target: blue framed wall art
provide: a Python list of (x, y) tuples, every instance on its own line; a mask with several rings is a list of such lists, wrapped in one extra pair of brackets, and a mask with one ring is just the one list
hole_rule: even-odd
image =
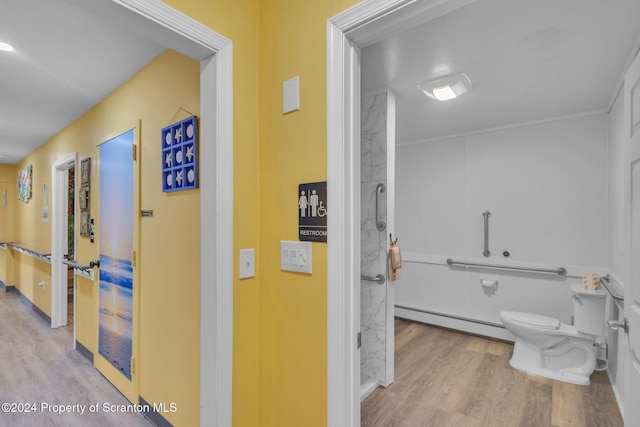
[(161, 133), (162, 155), (162, 186), (163, 192), (169, 192), (192, 189), (198, 188), (198, 179), (197, 138), (198, 140), (197, 119), (196, 115), (163, 128)]

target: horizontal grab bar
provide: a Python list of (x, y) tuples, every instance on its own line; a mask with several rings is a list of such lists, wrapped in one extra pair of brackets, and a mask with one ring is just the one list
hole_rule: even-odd
[(72, 260), (67, 260), (69, 261), (63, 261), (63, 264), (67, 265), (71, 267), (79, 270), (86, 271), (90, 270), (95, 267), (100, 267), (100, 262), (98, 261), (92, 261), (87, 265), (81, 265), (77, 263)]
[(361, 280), (371, 281), (376, 282), (380, 284), (384, 284), (385, 282), (385, 276), (381, 274), (379, 274), (375, 277), (372, 277), (361, 275)]
[(624, 297), (620, 295), (608, 286), (610, 281), (610, 277), (607, 273), (607, 275), (603, 277), (600, 277), (600, 282), (612, 297), (613, 298), (619, 301), (624, 301)]
[(44, 262), (49, 263), (51, 262), (51, 254), (47, 253), (42, 253), (28, 248), (13, 242), (6, 242), (6, 245), (9, 245), (12, 249), (29, 256)]
[(524, 267), (505, 265), (487, 264), (477, 263), (473, 263), (461, 261), (456, 261), (450, 258), (446, 261), (449, 266), (456, 265), (468, 266), (486, 268), (504, 269), (520, 271), (524, 271), (544, 273), (554, 274), (561, 275), (566, 275), (567, 271), (565, 268), (561, 267), (553, 269), (538, 268), (532, 267)]

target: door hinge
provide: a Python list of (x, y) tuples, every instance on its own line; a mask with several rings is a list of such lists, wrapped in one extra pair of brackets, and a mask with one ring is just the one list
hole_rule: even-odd
[(133, 375), (135, 374), (136, 366), (136, 361), (135, 357), (131, 357), (131, 367), (130, 372), (131, 370), (131, 375)]
[(132, 267), (136, 267), (137, 259), (137, 254), (135, 250), (134, 251), (133, 249), (131, 258), (132, 266)]
[(358, 332), (357, 335), (357, 347), (358, 349), (361, 348), (361, 332)]
[(137, 146), (138, 145), (134, 144), (132, 146), (132, 160), (135, 161), (137, 160)]

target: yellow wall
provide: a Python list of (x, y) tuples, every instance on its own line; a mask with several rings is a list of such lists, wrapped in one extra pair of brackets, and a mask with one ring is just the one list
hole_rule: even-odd
[[(326, 180), (326, 20), (358, 2), (352, 0), (315, 1), (307, 0), (266, 0), (261, 3), (261, 170), (270, 172), (262, 174), (261, 244), (262, 248), (260, 295), (261, 355), (260, 366), (261, 426), (325, 426), (327, 406), (326, 359), (327, 343), (326, 313), (327, 255), (325, 243), (313, 243), (313, 276), (307, 276), (279, 271), (279, 240), (297, 240), (297, 186), (301, 183)], [(282, 115), (282, 82), (295, 76), (300, 76), (300, 111)]]
[[(259, 317), (260, 307), (258, 283), (264, 280), (261, 259), (265, 254), (259, 237), (260, 227), (259, 219), (262, 200), (260, 192), (260, 180), (265, 177), (259, 157), (264, 153), (260, 140), (259, 113), (260, 22), (259, 15), (261, 5), (259, 0), (164, 0), (171, 6), (199, 21), (231, 40), (233, 44), (234, 118), (234, 247), (229, 249), (234, 252), (233, 357), (233, 426), (259, 426), (259, 400), (265, 397), (259, 395), (259, 359), (261, 351), (259, 344)], [(238, 250), (255, 247), (257, 263), (255, 279), (238, 280)]]
[[(177, 402), (178, 412), (164, 414), (165, 418), (177, 426), (197, 425), (199, 421), (199, 343), (200, 243), (199, 239), (200, 205), (199, 189), (176, 193), (163, 193), (161, 187), (160, 129), (174, 121), (186, 118), (186, 113), (176, 114), (180, 108), (199, 116), (199, 63), (172, 51), (166, 51), (141, 70), (127, 82), (72, 124), (15, 166), (15, 170), (22, 169), (28, 164), (33, 164), (33, 197), (28, 203), (16, 202), (15, 240), (35, 249), (50, 253), (51, 243), (51, 223), (41, 222), (43, 183), (51, 184), (51, 163), (72, 152), (78, 152), (78, 158), (92, 157), (91, 215), (99, 225), (99, 187), (96, 172), (97, 145), (116, 132), (123, 132), (141, 122), (141, 208), (154, 210), (154, 217), (141, 220), (140, 274), (140, 340), (139, 355), (140, 395), (150, 402)], [(21, 292), (50, 316), (50, 265), (16, 253), (12, 257), (16, 266), (15, 281)], [(98, 350), (98, 283), (79, 277), (77, 284), (77, 340), (96, 355)], [(77, 259), (83, 264), (99, 258), (99, 245), (77, 236)], [(44, 291), (36, 284), (41, 280), (47, 281)]]

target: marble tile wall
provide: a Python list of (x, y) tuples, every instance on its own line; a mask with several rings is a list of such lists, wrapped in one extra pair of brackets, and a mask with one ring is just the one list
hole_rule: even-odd
[[(376, 188), (379, 183), (387, 185), (387, 93), (362, 98), (361, 107), (361, 275), (373, 277), (379, 274), (386, 275), (386, 255), (388, 238), (386, 230), (378, 231), (376, 227)], [(385, 383), (387, 320), (387, 287), (383, 284), (361, 280), (361, 328), (362, 336), (361, 359), (361, 373), (375, 382)], [(378, 218), (386, 223), (387, 210), (386, 191), (380, 194)]]

